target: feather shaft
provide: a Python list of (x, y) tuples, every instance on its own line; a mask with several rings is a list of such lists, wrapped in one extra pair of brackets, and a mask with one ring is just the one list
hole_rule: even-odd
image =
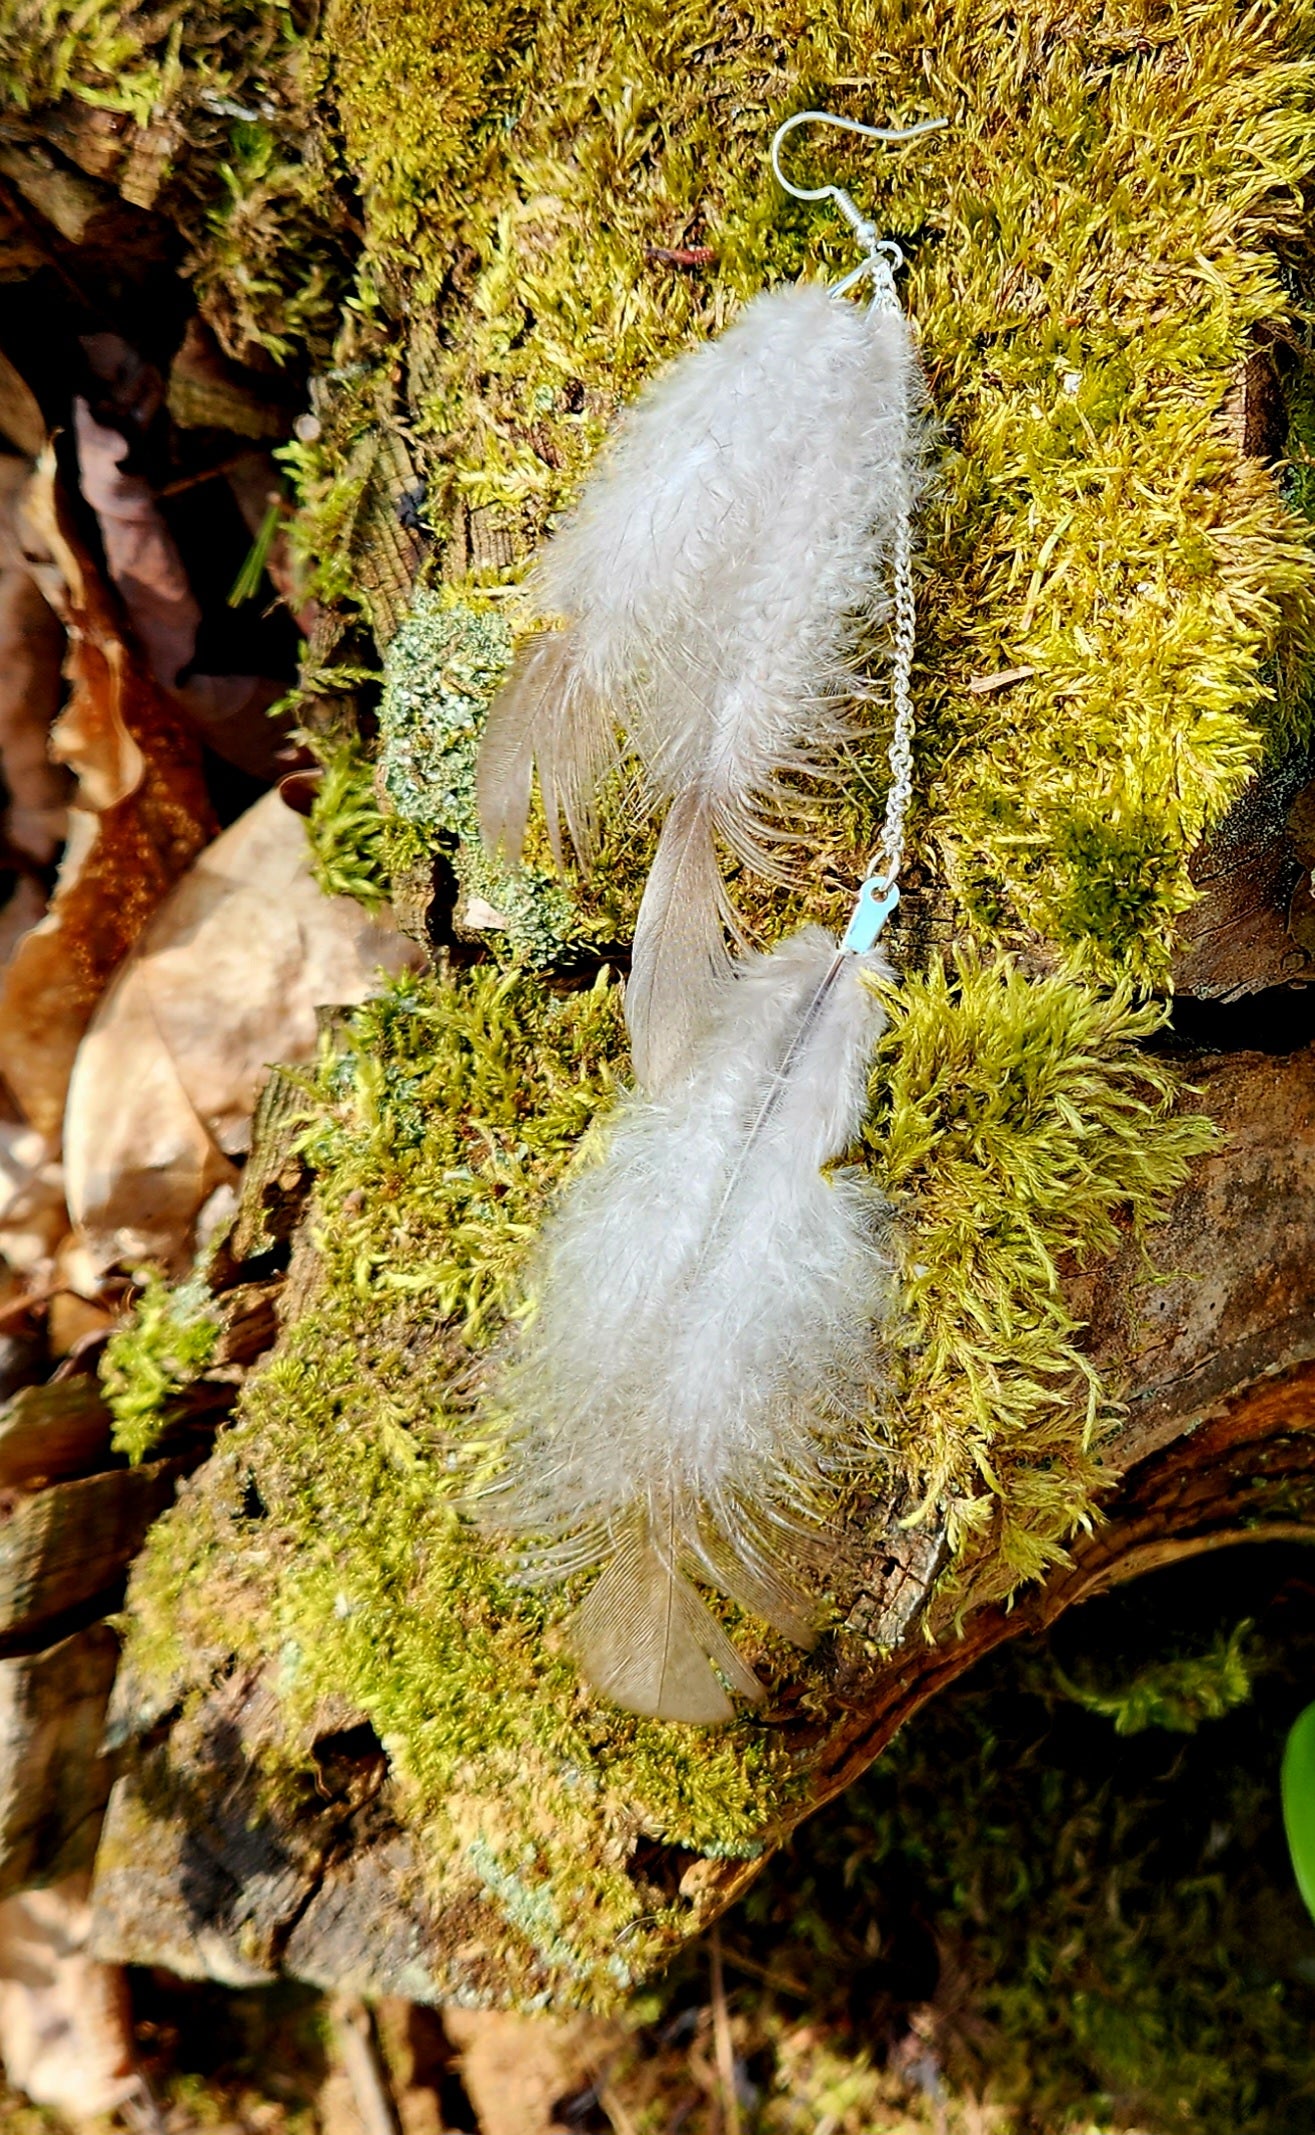
[(851, 733), (852, 664), (858, 626), (885, 612), (884, 572), (919, 485), (921, 383), (907, 323), (896, 311), (864, 312), (807, 283), (756, 297), (724, 336), (682, 357), (629, 410), (574, 514), (548, 540), (526, 586), (539, 611), (571, 618), (551, 662), (535, 652), (492, 707), (479, 772), (485, 833), (518, 850), (535, 763), (555, 851), (563, 820), (580, 859), (588, 862), (597, 785), (624, 749), (639, 756), (653, 809), (672, 809), (671, 837), (638, 923), (627, 1015), (641, 1081), (653, 1092), (670, 1086), (689, 1063), (726, 975), (725, 930), (737, 930), (718, 852), (772, 879), (790, 879), (787, 778), (824, 771)]
[(747, 1696), (744, 1664), (729, 1666), (723, 1633), (690, 1578), (720, 1587), (797, 1643), (811, 1637), (808, 1577), (818, 1554), (819, 1516), (876, 1388), (878, 1332), (890, 1264), (881, 1239), (885, 1207), (861, 1175), (824, 1171), (851, 1143), (865, 1111), (868, 1064), (883, 1015), (867, 979), (886, 968), (877, 955), (841, 954), (825, 931), (811, 927), (737, 966), (683, 1080), (658, 1099), (624, 1099), (603, 1162), (575, 1178), (542, 1236), (531, 1282), (537, 1306), (504, 1364), (498, 1402), (509, 1416), (506, 1465), (486, 1512), (491, 1523), (530, 1539), (544, 1575), (597, 1562), (605, 1568), (574, 1624), (575, 1645), (588, 1676), (620, 1704), (669, 1717), (710, 1719), (723, 1686)]
[(642, 1087), (655, 1091), (667, 1085), (688, 1057), (732, 968), (722, 919), (729, 918), (709, 814), (701, 794), (694, 790), (676, 799), (665, 821), (639, 910), (625, 1004), (636, 1077)]

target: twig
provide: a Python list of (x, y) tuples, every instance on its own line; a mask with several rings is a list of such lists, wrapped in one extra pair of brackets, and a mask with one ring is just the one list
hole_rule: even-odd
[(24, 1292), (0, 1306), (0, 1326), (6, 1325), (12, 1320), (20, 1318), (49, 1304), (55, 1297), (67, 1295), (82, 1295), (67, 1285), (56, 1284)]
[(975, 694), (989, 694), (1035, 676), (1037, 669), (1031, 665), (1022, 665), (983, 676), (972, 677), (967, 684), (969, 692)]
[(715, 2056), (721, 2096), (724, 2135), (742, 2135), (735, 2073), (735, 2060), (725, 1988), (720, 1923), (712, 1927), (709, 1939)]
[(652, 263), (685, 269), (700, 268), (713, 264), (716, 257), (715, 249), (708, 246), (666, 247), (651, 245), (646, 247), (646, 258)]
[(724, 1961), (736, 1969), (763, 1982), (774, 1990), (787, 1993), (796, 1998), (806, 2001), (811, 1998), (811, 1990), (801, 1982), (787, 1975), (777, 1972), (732, 1948), (724, 1949)]
[(227, 458), (220, 463), (175, 479), (159, 488), (154, 494), (159, 498), (171, 498), (209, 482), (226, 476), (246, 459), (250, 457), (253, 447), (248, 445), (242, 452)]
[(636, 2124), (620, 2098), (610, 2084), (602, 2083), (597, 2092), (598, 2102), (611, 2125), (615, 2135), (638, 2135)]
[(345, 1997), (333, 2003), (332, 2024), (336, 2048), (351, 2085), (354, 2100), (366, 2135), (398, 2135), (397, 2123), (375, 2050), (369, 2014), (363, 2003), (354, 1997)]

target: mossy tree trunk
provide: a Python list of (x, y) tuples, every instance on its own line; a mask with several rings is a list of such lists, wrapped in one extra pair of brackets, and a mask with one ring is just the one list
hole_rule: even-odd
[[(1192, 1063), (1200, 1100), (1227, 1129), (1228, 1141), (1178, 1197), (1157, 1240), (1157, 1261), (1177, 1272), (1157, 1281), (1134, 1243), (1081, 1287), (1093, 1358), (1125, 1390), (1126, 1420), (1103, 1447), (1091, 1529), (1075, 1537), (1066, 1561), (1005, 1604), (974, 1606), (934, 1598), (944, 1554), (942, 1523), (902, 1526), (906, 1502), (870, 1504), (855, 1523), (863, 1552), (843, 1593), (845, 1616), (801, 1696), (786, 1682), (769, 1719), (802, 1774), (760, 1829), (766, 1847), (855, 1779), (910, 1716), (1003, 1641), (1033, 1634), (1089, 1598), (1188, 1556), (1264, 1539), (1315, 1541), (1315, 1054), (1297, 1023), (1290, 1052), (1226, 1051)], [(119, 1722), (144, 1731), (102, 1850), (100, 1893), (104, 1949), (237, 1981), (279, 1973), (432, 1999), (473, 1994), (524, 2003), (539, 1996), (608, 1998), (608, 1958), (626, 1954), (627, 1934), (598, 1950), (567, 1912), (555, 1947), (533, 1923), (529, 1967), (513, 1892), (475, 1903), (461, 1884), (449, 1908), (419, 1884), (413, 1842), (390, 1786), (386, 1754), (363, 1709), (320, 1712), (309, 1748), (316, 1785), (272, 1790), (260, 1771), (261, 1740), (280, 1731), (263, 1671), (224, 1676), (181, 1715), (159, 1712), (160, 1687), (120, 1677)], [(645, 1967), (703, 1927), (756, 1875), (762, 1854), (721, 1859), (638, 1832), (621, 1840), (641, 1917)], [(578, 1935), (597, 1967), (585, 1980), (570, 1941)], [(235, 1480), (219, 1473), (211, 1486), (221, 1495)]]
[[(364, 1991), (530, 2003), (613, 1998), (718, 1913), (786, 1831), (865, 1768), (906, 1718), (993, 1646), (1175, 1556), (1266, 1536), (1315, 1538), (1315, 1131), (1308, 751), (1312, 604), (1301, 190), (1315, 166), (1303, 9), (1238, 22), (1232, 10), (937, 6), (718, 7), (339, 2), (319, 21), (256, 5), (69, 23), (52, 57), (47, 9), (11, 9), (0, 172), (15, 234), (116, 322), (132, 296), (95, 255), (97, 231), (174, 261), (226, 352), (229, 383), (283, 394), (298, 607), (307, 627), (299, 717), (328, 770), (310, 827), (330, 885), (388, 895), (436, 967), (342, 1030), (311, 1098), (271, 1082), (234, 1232), (207, 1265), (218, 1319), (280, 1328), (208, 1459), (152, 1534), (134, 1582), (110, 1734), (122, 1763), (97, 1870), (103, 1953), (235, 1981), (291, 1974)], [(906, 246), (945, 473), (923, 534), (918, 856), (895, 945), (910, 976), (876, 1080), (865, 1158), (898, 1208), (909, 1288), (882, 1464), (839, 1505), (833, 1628), (806, 1664), (739, 1626), (772, 1691), (764, 1714), (717, 1737), (617, 1719), (582, 1694), (563, 1652), (558, 1602), (528, 1599), (452, 1504), (482, 1368), (552, 1184), (625, 1067), (615, 993), (653, 832), (617, 812), (596, 877), (559, 884), (537, 846), (514, 878), (479, 853), (470, 804), (472, 741), (512, 645), (506, 590), (627, 398), (659, 360), (720, 327), (759, 286), (844, 260), (835, 231), (772, 191), (764, 151), (780, 116), (819, 101), (865, 116), (950, 114), (951, 130), (898, 162), (836, 153), (835, 172)], [(879, 713), (852, 794), (833, 796), (796, 890), (748, 889), (761, 934), (842, 912), (873, 836), (886, 738)], [(225, 1352), (159, 1395), (153, 1459), (189, 1447), (234, 1375)], [(141, 1425), (130, 1330), (106, 1385)]]

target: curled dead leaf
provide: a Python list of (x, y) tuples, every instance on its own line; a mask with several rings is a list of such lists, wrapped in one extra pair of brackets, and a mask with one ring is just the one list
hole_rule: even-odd
[(47, 427), (37, 398), (17, 368), (5, 353), (0, 350), (0, 432), (19, 453), (33, 460), (42, 449), (46, 440)]
[(54, 1142), (58, 1137), (74, 1055), (103, 987), (166, 892), (216, 828), (201, 772), (200, 745), (121, 634), (115, 608), (61, 501), (53, 453), (45, 453), (26, 493), (23, 516), (28, 553), (68, 632), (69, 702), (55, 729), (51, 747), (75, 772), (77, 787), (68, 840), (49, 912), (15, 948), (0, 983), (0, 1070), (28, 1120)]
[(280, 737), (265, 715), (284, 689), (279, 682), (261, 675), (196, 673), (193, 668), (202, 614), (182, 557), (146, 478), (128, 471), (129, 442), (119, 430), (97, 421), (84, 399), (73, 403), (82, 490), (98, 519), (109, 575), (124, 604), (133, 634), (156, 680), (219, 753), (256, 776), (271, 777)]
[(9, 847), (41, 866), (49, 863), (66, 835), (69, 778), (49, 754), (49, 734), (60, 707), (65, 632), (27, 565), (17, 523), (18, 507), (31, 475), (30, 462), (7, 455), (0, 459), (0, 770), (9, 799), (3, 823)]

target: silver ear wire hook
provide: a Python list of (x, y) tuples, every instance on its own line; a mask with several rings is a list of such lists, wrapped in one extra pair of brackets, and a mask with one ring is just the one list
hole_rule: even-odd
[(877, 286), (876, 302), (894, 302), (894, 272), (904, 261), (903, 249), (892, 240), (881, 240), (875, 224), (862, 215), (846, 191), (835, 183), (807, 189), (794, 183), (782, 170), (780, 155), (783, 142), (794, 129), (807, 123), (819, 123), (889, 143), (907, 141), (949, 124), (947, 118), (935, 117), (904, 128), (889, 128), (868, 124), (820, 110), (808, 110), (791, 115), (777, 130), (771, 144), (770, 158), (775, 177), (787, 193), (802, 201), (832, 201), (848, 224), (864, 255), (862, 263), (832, 289), (835, 296), (841, 297), (870, 274)]
[[(906, 497), (897, 515), (891, 563), (893, 594), (892, 693), (895, 717), (889, 760), (891, 774), (880, 845), (867, 868), (849, 924), (840, 944), (840, 952), (865, 953), (872, 949), (900, 898), (898, 879), (903, 859), (906, 817), (912, 796), (912, 749), (914, 717), (911, 683), (915, 646), (915, 609), (910, 508)], [(795, 184), (782, 170), (779, 151), (792, 130), (807, 123), (819, 123), (888, 143), (907, 141), (950, 123), (944, 118), (932, 118), (905, 128), (883, 128), (814, 109), (794, 114), (775, 131), (770, 150), (772, 169), (786, 193), (802, 201), (832, 201), (847, 222), (864, 256), (860, 265), (830, 289), (832, 298), (842, 297), (866, 277), (875, 288), (868, 314), (900, 311), (894, 276), (905, 257), (898, 243), (880, 238), (875, 224), (863, 216), (843, 188), (830, 183), (809, 189)]]

